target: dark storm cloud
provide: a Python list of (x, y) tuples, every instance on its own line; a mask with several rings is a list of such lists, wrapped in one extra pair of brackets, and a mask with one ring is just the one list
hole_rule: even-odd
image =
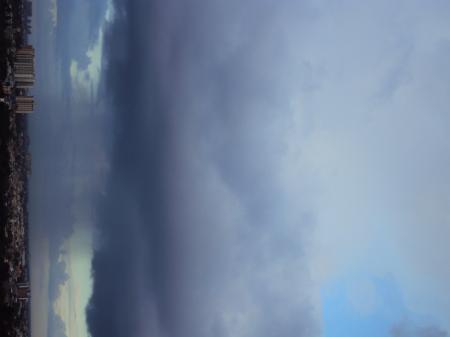
[[(94, 293), (88, 310), (89, 324), (93, 336), (266, 336), (316, 335), (315, 325), (308, 304), (314, 291), (307, 280), (305, 233), (309, 225), (316, 225), (312, 257), (315, 281), (322, 286), (354, 268), (376, 274), (394, 273), (414, 312), (428, 312), (446, 322), (449, 271), (442, 267), (448, 254), (448, 213), (445, 207), (448, 155), (448, 83), (446, 73), (448, 60), (447, 11), (439, 0), (429, 7), (414, 1), (392, 6), (389, 1), (359, 2), (349, 0), (344, 8), (331, 2), (319, 2), (317, 12), (295, 1), (116, 1), (116, 16), (106, 33), (103, 96), (109, 97), (114, 126), (112, 130), (112, 166), (107, 188), (99, 203), (99, 232), (93, 265)], [(417, 334), (444, 334), (439, 330), (410, 330)], [(291, 109), (296, 109), (296, 124), (289, 117)], [(294, 152), (287, 162), (281, 152)], [(284, 142), (285, 135), (290, 135), (290, 142)]]
[[(105, 33), (105, 69), (103, 79), (113, 112), (111, 169), (105, 194), (99, 202), (99, 233), (92, 268), (94, 283), (93, 295), (87, 310), (90, 331), (94, 337), (107, 336), (314, 336), (317, 331), (306, 290), (309, 286), (303, 259), (302, 234), (313, 220), (309, 213), (286, 202), (274, 172), (278, 169), (283, 133), (289, 126), (289, 119), (280, 121), (275, 110), (286, 107), (282, 92), (289, 84), (285, 80), (310, 71), (307, 65), (300, 65), (296, 71), (282, 65), (290, 61), (286, 55), (282, 21), (301, 20), (308, 9), (272, 1), (247, 2), (193, 1), (120, 1), (115, 1), (115, 19)], [(267, 36), (275, 44), (266, 46)], [(310, 83), (300, 83), (309, 88)]]

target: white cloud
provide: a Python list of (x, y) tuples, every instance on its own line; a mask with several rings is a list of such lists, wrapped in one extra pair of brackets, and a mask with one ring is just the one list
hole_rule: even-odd
[(90, 61), (86, 68), (81, 68), (76, 60), (72, 59), (70, 66), (70, 74), (72, 82), (72, 87), (78, 95), (95, 98), (97, 95), (101, 72), (102, 62), (102, 56), (103, 34), (102, 30), (100, 30), (98, 40), (87, 50), (86, 55)]
[(97, 97), (102, 67), (103, 53), (103, 43), (105, 26), (114, 20), (114, 7), (111, 0), (108, 3), (103, 22), (98, 31), (97, 38), (90, 46), (86, 52), (86, 55), (88, 59), (88, 65), (84, 67), (80, 67), (79, 62), (75, 59), (71, 59), (70, 70), (70, 74), (72, 82), (72, 87), (79, 96), (95, 98)]
[(50, 2), (50, 6), (49, 10), (50, 14), (51, 22), (53, 26), (55, 29), (58, 23), (58, 4), (57, 0), (51, 0)]
[(92, 292), (92, 281), (90, 272), (90, 268), (92, 257), (92, 235), (91, 230), (86, 229), (84, 225), (77, 224), (74, 228), (74, 233), (65, 243), (62, 249), (65, 253), (59, 258), (64, 260), (67, 269), (68, 279), (61, 287), (60, 296), (56, 299), (52, 305), (54, 312), (61, 318), (65, 325), (67, 336), (87, 337), (89, 335), (86, 323), (86, 317), (85, 310)]

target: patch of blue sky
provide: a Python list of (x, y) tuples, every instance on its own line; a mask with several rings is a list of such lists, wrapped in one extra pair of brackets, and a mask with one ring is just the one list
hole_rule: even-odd
[(390, 336), (390, 331), (394, 325), (411, 317), (411, 313), (409, 313), (403, 302), (401, 292), (392, 279), (388, 277), (384, 278), (379, 278), (368, 276), (360, 276), (342, 280), (338, 280), (322, 290), (323, 323), (324, 337), (381, 337)]

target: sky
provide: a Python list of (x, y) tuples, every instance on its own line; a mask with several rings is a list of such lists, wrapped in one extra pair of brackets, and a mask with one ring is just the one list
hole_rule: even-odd
[(64, 337), (180, 336), (387, 337), (446, 337), (450, 328), (450, 244), (450, 214), (447, 207), (450, 200), (450, 95), (450, 4), (441, 0), (422, 1), (240, 0), (110, 0), (87, 1), (41, 0), (35, 10), (33, 41), (37, 50), (37, 111), (30, 117), (33, 166), (30, 191), (32, 302), (33, 336)]
[(74, 3), (65, 1), (40, 0), (33, 2), (33, 33), (30, 39), (36, 49), (36, 84), (33, 92), (38, 102), (34, 114), (30, 116), (30, 138), (36, 140), (31, 146), (33, 172), (30, 181), (30, 232), (32, 305), (32, 336), (62, 337), (67, 336), (88, 336), (85, 309), (92, 292), (92, 283), (90, 268), (93, 250), (92, 241), (94, 215), (94, 200), (102, 191), (102, 181), (108, 166), (104, 153), (106, 146), (103, 135), (106, 131), (99, 128), (109, 124), (103, 118), (101, 100), (96, 97), (99, 84), (101, 51), (102, 27), (106, 21), (105, 12), (108, 6), (107, 2), (78, 1)]

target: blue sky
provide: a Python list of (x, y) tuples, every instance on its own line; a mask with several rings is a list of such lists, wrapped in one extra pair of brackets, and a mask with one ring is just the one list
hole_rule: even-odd
[(371, 277), (367, 275), (352, 275), (343, 280), (337, 280), (332, 284), (322, 289), (323, 320), (324, 336), (328, 337), (351, 336), (365, 336), (370, 337), (393, 336), (396, 328), (403, 330), (406, 336), (445, 336), (445, 332), (439, 329), (435, 332), (427, 334), (421, 331), (426, 330), (439, 325), (435, 318), (429, 315), (416, 313), (405, 306), (401, 290), (390, 276), (382, 278)]
[(407, 309), (403, 301), (401, 292), (393, 279), (389, 277), (381, 278), (375, 278), (368, 275), (357, 275), (343, 280), (337, 280), (329, 286), (322, 289), (324, 336), (328, 337), (351, 336), (365, 336), (370, 337), (391, 336), (392, 329), (397, 324), (410, 321), (414, 322), (420, 326), (426, 326), (435, 324), (431, 318), (421, 317)]
[(375, 280), (367, 279), (359, 282), (357, 281), (350, 282), (338, 281), (328, 288), (322, 289), (323, 295), (324, 335), (328, 337), (334, 337), (347, 335), (354, 336), (359, 336), (363, 335), (368, 337), (383, 336), (389, 336), (393, 325), (406, 317), (406, 310), (403, 303), (397, 288), (393, 283), (386, 280)]

